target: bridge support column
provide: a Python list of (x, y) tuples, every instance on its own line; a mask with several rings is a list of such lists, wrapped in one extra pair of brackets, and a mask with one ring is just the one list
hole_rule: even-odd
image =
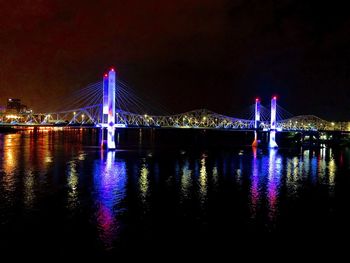
[(257, 98), (255, 101), (255, 117), (254, 130), (255, 128), (254, 136), (254, 140), (252, 144), (253, 147), (258, 147), (259, 142), (258, 139), (258, 131), (260, 119), (260, 100)]
[(116, 80), (116, 73), (113, 68), (107, 73), (109, 74), (104, 74), (103, 81), (103, 101), (101, 131), (101, 147), (105, 147), (104, 133), (105, 135), (105, 129), (107, 126), (107, 143), (106, 145), (108, 150), (112, 150), (116, 148), (115, 139), (115, 102)]
[[(108, 75), (106, 72), (103, 77), (103, 100), (102, 109), (101, 124), (103, 125), (108, 123), (108, 84), (109, 80)], [(102, 125), (101, 132), (100, 140), (101, 142), (101, 147), (103, 148), (105, 144), (104, 136), (105, 130), (103, 126)]]
[(276, 142), (276, 111), (277, 105), (276, 100), (277, 100), (276, 96), (274, 96), (271, 101), (271, 117), (270, 130), (269, 147), (272, 148), (277, 148), (278, 146)]
[(113, 68), (109, 71), (108, 76), (108, 126), (107, 131), (108, 129), (107, 138), (107, 149), (114, 149), (116, 148), (115, 141), (115, 98), (116, 78), (116, 73)]

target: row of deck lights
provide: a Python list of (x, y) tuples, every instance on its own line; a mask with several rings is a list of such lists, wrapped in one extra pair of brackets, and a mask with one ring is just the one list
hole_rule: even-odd
[[(82, 121), (83, 123), (85, 116), (84, 114), (83, 114), (81, 115)], [(76, 118), (76, 114), (77, 116), (76, 112), (73, 112), (74, 121)]]
[[(293, 125), (291, 120), (290, 122), (289, 120), (289, 127), (291, 127)], [(295, 121), (294, 128), (298, 125), (298, 121)], [(331, 122), (331, 126), (334, 127), (335, 126), (335, 122)], [(311, 127), (312, 124), (310, 123), (308, 123), (307, 126)], [(318, 124), (321, 126), (323, 126), (323, 123)], [(304, 123), (301, 123), (301, 126), (304, 126)]]

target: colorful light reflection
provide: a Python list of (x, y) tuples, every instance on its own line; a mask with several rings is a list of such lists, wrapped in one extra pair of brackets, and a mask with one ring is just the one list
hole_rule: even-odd
[(252, 148), (253, 152), (252, 169), (251, 184), (251, 188), (250, 192), (251, 200), (251, 209), (252, 217), (255, 218), (257, 213), (257, 207), (260, 196), (259, 193), (259, 161), (257, 157), (257, 148), (255, 147)]
[(113, 242), (118, 236), (118, 214), (123, 211), (122, 202), (126, 194), (126, 187), (127, 175), (125, 162), (120, 160), (115, 160), (115, 151), (108, 151), (106, 157), (96, 161), (94, 172), (94, 189), (96, 208), (97, 206), (96, 218), (100, 237), (107, 249), (111, 247)]
[(276, 149), (270, 149), (269, 153), (268, 176), (268, 188), (267, 195), (269, 207), (269, 211), (268, 215), (270, 220), (273, 221), (276, 219), (277, 213), (278, 197), (280, 189), (280, 184), (282, 164), (281, 157), (276, 157), (277, 151)]

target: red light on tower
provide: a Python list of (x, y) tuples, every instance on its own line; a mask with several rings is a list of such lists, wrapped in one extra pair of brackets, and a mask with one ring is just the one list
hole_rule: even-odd
[(255, 101), (258, 102), (259, 102), (259, 98), (256, 98)]
[(112, 71), (115, 71), (114, 68), (109, 69)]
[(105, 72), (104, 77), (108, 77), (108, 74), (106, 73)]
[(273, 96), (273, 99), (276, 100), (277, 98), (277, 96)]

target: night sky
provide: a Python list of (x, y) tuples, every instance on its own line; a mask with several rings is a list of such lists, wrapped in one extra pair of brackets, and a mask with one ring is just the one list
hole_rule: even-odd
[(141, 94), (147, 94), (173, 114), (199, 108), (206, 108), (229, 115), (252, 104), (256, 96), (261, 97), (266, 106), (274, 93), (279, 96), (279, 105), (295, 115), (302, 114), (314, 114), (326, 119), (339, 120), (350, 120), (350, 16), (347, 8), (337, 1), (303, 0), (298, 1), (278, 0), (208, 0), (146, 1), (118, 0), (80, 1), (0, 0), (0, 104), (5, 104), (7, 97), (19, 97), (36, 111), (50, 111), (50, 105), (57, 103), (57, 99), (100, 79), (104, 71), (111, 65), (115, 66), (120, 77)]

